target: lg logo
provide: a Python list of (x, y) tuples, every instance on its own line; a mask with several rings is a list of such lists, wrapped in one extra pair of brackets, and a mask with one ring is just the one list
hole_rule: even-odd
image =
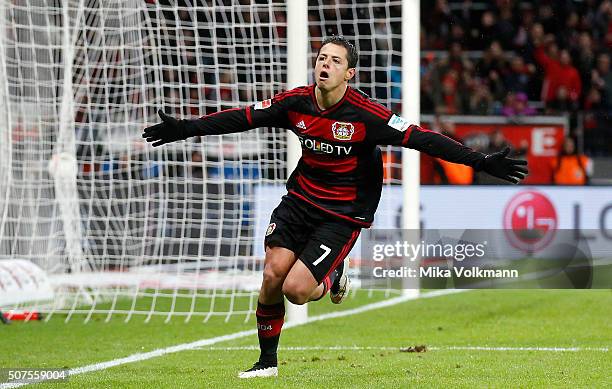
[(503, 224), (505, 232), (511, 244), (515, 247), (527, 252), (532, 252), (540, 250), (547, 246), (555, 236), (558, 220), (554, 206), (548, 198), (540, 192), (534, 191), (524, 191), (513, 197), (505, 208)]

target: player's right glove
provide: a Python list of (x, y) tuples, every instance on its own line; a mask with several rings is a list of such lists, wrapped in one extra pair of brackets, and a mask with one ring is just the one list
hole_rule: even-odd
[(166, 115), (162, 110), (158, 110), (158, 114), (162, 120), (162, 122), (144, 129), (142, 136), (155, 147), (175, 141), (187, 139), (189, 136), (186, 130), (186, 120), (177, 120), (176, 118)]
[(507, 157), (510, 151), (510, 147), (507, 147), (503, 150), (486, 156), (484, 160), (482, 170), (491, 175), (505, 180), (515, 184), (526, 177), (528, 173), (527, 165), (527, 161), (523, 160), (513, 159)]

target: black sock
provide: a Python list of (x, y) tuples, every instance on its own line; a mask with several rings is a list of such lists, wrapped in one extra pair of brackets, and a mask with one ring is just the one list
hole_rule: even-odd
[[(318, 298), (311, 300), (313, 302), (321, 300), (327, 293), (331, 287), (331, 286), (333, 283), (333, 281), (331, 279), (331, 273), (330, 276), (326, 277), (325, 278), (322, 283), (323, 287), (323, 291), (321, 295)], [(334, 273), (336, 272), (331, 272)]]
[(261, 351), (259, 361), (277, 366), (277, 350), (285, 312), (284, 301), (277, 304), (269, 305), (262, 304), (258, 302), (258, 305), (256, 313), (259, 343)]

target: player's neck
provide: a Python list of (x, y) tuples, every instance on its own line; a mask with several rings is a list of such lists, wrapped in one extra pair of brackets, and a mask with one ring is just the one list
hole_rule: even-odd
[(339, 102), (343, 97), (345, 93), (348, 88), (348, 84), (345, 83), (332, 90), (328, 91), (322, 91), (319, 87), (315, 87), (315, 96), (318, 107), (322, 110), (325, 110), (333, 106)]

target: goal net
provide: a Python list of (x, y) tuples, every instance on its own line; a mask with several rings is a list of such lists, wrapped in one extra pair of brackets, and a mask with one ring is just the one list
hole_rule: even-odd
[[(254, 312), (264, 262), (258, 253), (255, 226), (270, 215), (254, 212), (257, 187), (283, 184), (286, 178), (287, 138), (285, 129), (262, 128), (239, 134), (190, 139), (154, 149), (141, 140), (142, 128), (158, 122), (157, 108), (179, 117), (195, 117), (264, 100), (285, 89), (287, 74), (286, 1), (224, 0), (0, 0), (0, 174), (0, 279), (11, 276), (9, 265), (2, 271), (3, 260), (26, 259), (44, 270), (55, 293), (52, 299), (31, 301), (17, 306), (6, 303), (0, 309), (26, 307), (50, 314), (84, 314), (87, 321), (94, 313), (129, 318), (136, 316), (192, 319), (239, 315), (247, 320)], [(355, 85), (393, 109), (400, 110), (400, 1), (345, 2), (309, 1), (308, 22), (313, 59), (323, 36), (340, 33), (356, 41), (362, 55)], [(397, 150), (387, 150), (386, 183), (399, 183)]]

